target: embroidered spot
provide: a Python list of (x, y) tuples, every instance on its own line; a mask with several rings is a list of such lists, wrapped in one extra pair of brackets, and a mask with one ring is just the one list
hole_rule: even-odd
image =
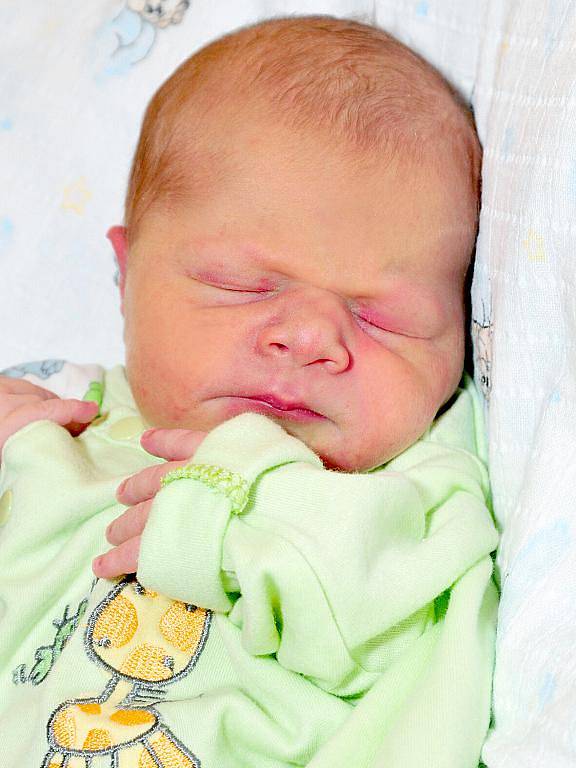
[(195, 761), (191, 760), (176, 744), (163, 733), (160, 733), (158, 737), (149, 741), (156, 755), (158, 762), (141, 762), (142, 768), (156, 768), (157, 765), (170, 766), (174, 766), (180, 768), (191, 768), (198, 765)]
[(145, 588), (138, 582), (136, 581), (133, 586), (134, 592), (140, 596), (143, 596), (151, 598), (158, 598), (158, 592)]
[(55, 739), (59, 746), (70, 749), (74, 746), (76, 735), (76, 726), (73, 712), (69, 709), (64, 709), (57, 714), (53, 724), (53, 731)]
[(175, 480), (184, 479), (194, 479), (223, 494), (230, 500), (233, 513), (237, 514), (241, 513), (247, 503), (249, 487), (248, 482), (239, 474), (218, 466), (203, 464), (190, 464), (171, 471), (161, 478), (161, 484), (163, 488)]
[(132, 726), (153, 723), (156, 719), (153, 714), (145, 710), (137, 710), (119, 710), (115, 712), (110, 716), (110, 720), (115, 723), (124, 726)]
[(182, 602), (174, 602), (160, 619), (159, 628), (164, 638), (180, 651), (188, 653), (196, 648), (202, 639), (205, 621), (205, 612), (201, 610), (189, 611), (190, 605)]
[(91, 702), (89, 703), (82, 703), (77, 705), (79, 710), (86, 714), (93, 715), (97, 715), (101, 714), (101, 707), (99, 703), (95, 702)]
[(109, 749), (112, 744), (111, 734), (105, 729), (94, 728), (89, 731), (83, 743), (83, 749), (89, 751), (95, 751), (105, 749)]
[(98, 644), (107, 647), (111, 645), (117, 648), (127, 644), (132, 639), (138, 628), (138, 621), (137, 612), (132, 602), (122, 595), (118, 595), (105, 607), (94, 626), (93, 637)]
[(138, 763), (138, 768), (157, 768), (158, 764), (153, 758), (147, 750), (146, 750), (141, 753)]
[(173, 675), (172, 671), (166, 664), (166, 653), (164, 648), (144, 643), (133, 650), (120, 667), (119, 671), (125, 675), (147, 681), (156, 681), (169, 679)]

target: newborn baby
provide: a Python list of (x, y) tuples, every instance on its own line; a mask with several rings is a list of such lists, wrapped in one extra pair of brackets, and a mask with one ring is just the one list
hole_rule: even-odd
[(129, 183), (125, 224), (109, 230), (119, 266), (127, 361), (93, 381), (85, 402), (63, 397), (23, 379), (0, 378), (1, 508), (0, 596), (4, 607), (0, 660), (0, 726), (10, 763), (25, 766), (169, 766), (277, 768), (283, 766), (437, 768), (476, 766), (489, 720), (496, 600), (490, 555), (498, 541), (489, 511), (480, 410), (471, 380), (462, 376), (465, 340), (465, 283), (478, 227), (480, 148), (469, 112), (436, 70), (381, 30), (328, 16), (267, 21), (220, 39), (189, 58), (156, 93), (146, 113)]

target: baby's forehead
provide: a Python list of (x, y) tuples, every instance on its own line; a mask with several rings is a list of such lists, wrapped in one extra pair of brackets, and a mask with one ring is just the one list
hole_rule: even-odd
[[(182, 214), (181, 238), (175, 238), (173, 252), (201, 278), (222, 280), (232, 285), (245, 282), (251, 290), (269, 290), (290, 279), (325, 287), (349, 298), (374, 295), (384, 286), (397, 285), (402, 296), (413, 288), (427, 284), (434, 286), (460, 279), (468, 267), (472, 253), (474, 237), (473, 225), (459, 216), (452, 216), (449, 201), (438, 205), (430, 203), (430, 215), (414, 226), (409, 218), (403, 218), (401, 208), (396, 221), (387, 220), (388, 211), (383, 204), (381, 221), (371, 224), (360, 206), (348, 215), (318, 219), (291, 207), (292, 199), (284, 201), (281, 196), (263, 191), (260, 200), (269, 205), (264, 216), (258, 217), (252, 198), (246, 202), (240, 194), (232, 197), (224, 196), (225, 204), (206, 202), (206, 207), (198, 206), (195, 213)], [(226, 215), (231, 209), (237, 214), (233, 222)], [(274, 216), (279, 209), (288, 215)], [(434, 212), (444, 210), (444, 219)]]
[[(420, 158), (401, 146), (390, 152), (379, 149), (363, 150), (322, 129), (294, 131), (262, 119), (248, 110), (244, 120), (234, 127), (225, 109), (220, 115), (213, 111), (209, 141), (198, 152), (198, 138), (192, 129), (188, 130), (181, 155), (173, 171), (180, 181), (186, 217), (201, 210), (202, 239), (211, 232), (225, 231), (233, 235), (229, 244), (202, 242), (203, 250), (216, 259), (230, 248), (242, 263), (262, 264), (274, 261), (277, 267), (291, 265), (296, 254), (288, 247), (270, 250), (246, 236), (246, 226), (234, 231), (238, 221), (274, 231), (281, 230), (285, 212), (301, 212), (301, 217), (294, 226), (294, 241), (306, 227), (317, 225), (335, 233), (322, 250), (339, 252), (344, 245), (357, 264), (374, 260), (374, 250), (380, 245), (387, 261), (398, 271), (427, 269), (430, 274), (441, 274), (446, 267), (460, 269), (464, 260), (468, 263), (475, 234), (477, 200), (471, 192), (469, 178), (448, 152), (442, 162), (435, 160), (433, 149)], [(372, 228), (376, 232), (370, 242), (368, 220), (377, 222)], [(325, 257), (326, 268), (333, 268), (334, 262)], [(165, 206), (159, 204), (170, 216), (171, 205)]]
[(161, 194), (178, 194), (178, 188), (190, 184), (213, 183), (220, 163), (214, 162), (206, 174), (199, 163), (192, 177), (182, 162), (182, 155), (193, 156), (219, 120), (230, 132), (231, 144), (237, 123), (266, 114), (295, 132), (323, 130), (327, 146), (339, 143), (354, 151), (389, 151), (434, 154), (441, 136), (455, 151), (444, 147), (442, 163), (450, 157), (466, 167), (477, 166), (479, 154), (471, 118), (447, 82), (424, 60), (381, 29), (348, 20), (328, 17), (297, 17), (270, 21), (237, 31), (207, 46), (189, 58), (159, 90), (147, 110), (127, 198), (127, 227), (138, 218), (148, 199)]

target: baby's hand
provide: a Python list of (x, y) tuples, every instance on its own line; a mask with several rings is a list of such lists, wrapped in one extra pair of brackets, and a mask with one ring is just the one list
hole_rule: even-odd
[(41, 420), (49, 420), (67, 428), (73, 436), (80, 434), (98, 413), (98, 405), (94, 402), (71, 399), (61, 399), (54, 393), (37, 386), (26, 380), (0, 376), (0, 460), (4, 445), (10, 436), (29, 423)]
[(148, 453), (166, 459), (167, 463), (146, 468), (123, 481), (117, 490), (116, 497), (119, 502), (130, 506), (127, 510), (109, 525), (106, 532), (107, 541), (115, 547), (108, 552), (96, 558), (93, 562), (93, 572), (97, 577), (110, 578), (137, 571), (141, 535), (147, 521), (154, 497), (161, 487), (161, 477), (176, 468), (187, 464), (206, 435), (206, 432), (177, 429), (158, 429), (146, 431), (142, 436), (141, 443)]

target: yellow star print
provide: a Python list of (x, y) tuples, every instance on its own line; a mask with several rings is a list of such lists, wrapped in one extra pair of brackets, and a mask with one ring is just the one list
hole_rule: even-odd
[(65, 187), (61, 208), (64, 210), (71, 210), (79, 215), (83, 215), (88, 201), (92, 198), (92, 194), (87, 185), (84, 177), (81, 177)]
[(546, 261), (547, 256), (544, 245), (545, 245), (544, 239), (542, 235), (533, 229), (528, 229), (527, 236), (523, 243), (527, 251), (529, 261), (536, 262), (542, 262)]

